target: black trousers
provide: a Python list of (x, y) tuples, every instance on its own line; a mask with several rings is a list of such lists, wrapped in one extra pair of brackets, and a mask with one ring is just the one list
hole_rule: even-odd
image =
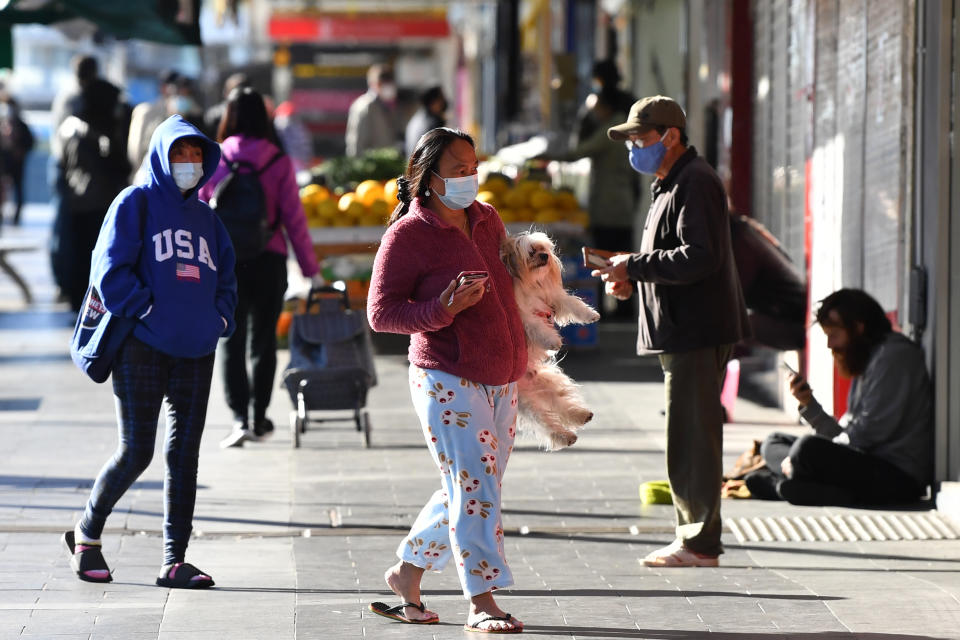
[[(271, 399), (277, 363), (276, 325), (281, 312), (287, 285), (286, 256), (265, 250), (260, 256), (236, 265), (238, 300), (235, 313), (236, 329), (231, 337), (220, 342), (220, 359), (226, 399), (235, 419), (247, 423), (252, 409), (254, 424), (263, 420)], [(247, 370), (247, 350), (250, 354), (251, 374)]]
[(793, 467), (793, 479), (837, 487), (852, 493), (856, 502), (864, 504), (885, 504), (915, 500), (923, 492), (915, 480), (906, 473), (887, 461), (845, 445), (838, 444), (825, 437), (814, 434), (797, 436), (776, 432), (766, 438), (761, 446), (761, 453), (776, 480), (786, 479), (781, 470), (782, 461), (789, 456)]

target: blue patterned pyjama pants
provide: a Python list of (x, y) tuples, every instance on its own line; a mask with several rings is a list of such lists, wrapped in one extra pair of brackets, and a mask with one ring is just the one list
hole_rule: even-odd
[(505, 560), (501, 511), (501, 483), (505, 466), (513, 447), (517, 409), (517, 384), (485, 385), (436, 370), (429, 370), (410, 365), (409, 378), (414, 407), (420, 419), (428, 448), (440, 471), (442, 488), (436, 491), (421, 511), (410, 531), (397, 550), (397, 556), (404, 561), (426, 570), (440, 571), (453, 558), (466, 598), (513, 585), (513, 576)]

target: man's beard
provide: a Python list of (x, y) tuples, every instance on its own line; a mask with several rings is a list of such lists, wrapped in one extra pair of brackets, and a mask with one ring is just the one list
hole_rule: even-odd
[(865, 337), (861, 336), (852, 337), (846, 348), (839, 350), (834, 350), (833, 355), (840, 374), (846, 378), (851, 378), (859, 376), (863, 374), (869, 362), (874, 345), (869, 342)]

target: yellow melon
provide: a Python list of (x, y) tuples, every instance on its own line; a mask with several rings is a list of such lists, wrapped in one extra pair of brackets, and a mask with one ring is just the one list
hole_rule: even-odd
[(519, 209), (527, 207), (529, 200), (527, 192), (525, 190), (517, 189), (511, 189), (502, 197), (502, 203), (507, 207), (513, 209)]
[(561, 212), (554, 208), (543, 208), (536, 212), (533, 219), (536, 223), (547, 224), (561, 220)]
[(492, 175), (480, 185), (480, 191), (489, 191), (501, 197), (510, 189), (510, 184), (504, 177), (497, 175)]
[(322, 219), (331, 219), (337, 216), (339, 212), (338, 202), (332, 199), (328, 199), (317, 203), (315, 207), (316, 217)]
[(554, 206), (554, 195), (545, 189), (537, 189), (532, 191), (531, 192), (529, 198), (531, 208), (538, 210), (550, 208)]
[(398, 196), (398, 188), (397, 179), (394, 178), (387, 181), (384, 186), (384, 199), (392, 209), (399, 203)]
[(476, 199), (481, 202), (487, 203), (496, 208), (498, 208), (499, 202), (499, 198), (494, 192), (485, 190), (479, 192)]
[(554, 195), (556, 207), (565, 211), (574, 211), (579, 208), (579, 204), (575, 194), (569, 191), (562, 190), (555, 193)]
[(359, 183), (355, 191), (358, 200), (365, 205), (369, 206), (374, 200), (383, 199), (384, 195), (384, 187), (379, 181), (370, 179), (371, 180), (365, 180)]

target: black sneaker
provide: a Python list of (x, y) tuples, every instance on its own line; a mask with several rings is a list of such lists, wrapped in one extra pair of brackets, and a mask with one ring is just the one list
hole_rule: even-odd
[(745, 485), (750, 492), (751, 497), (764, 500), (783, 500), (777, 490), (777, 486), (782, 477), (777, 476), (769, 468), (763, 468), (752, 471), (744, 476)]
[(259, 440), (263, 440), (271, 436), (274, 431), (274, 425), (271, 420), (267, 418), (264, 418), (256, 422), (254, 426), (254, 435)]

